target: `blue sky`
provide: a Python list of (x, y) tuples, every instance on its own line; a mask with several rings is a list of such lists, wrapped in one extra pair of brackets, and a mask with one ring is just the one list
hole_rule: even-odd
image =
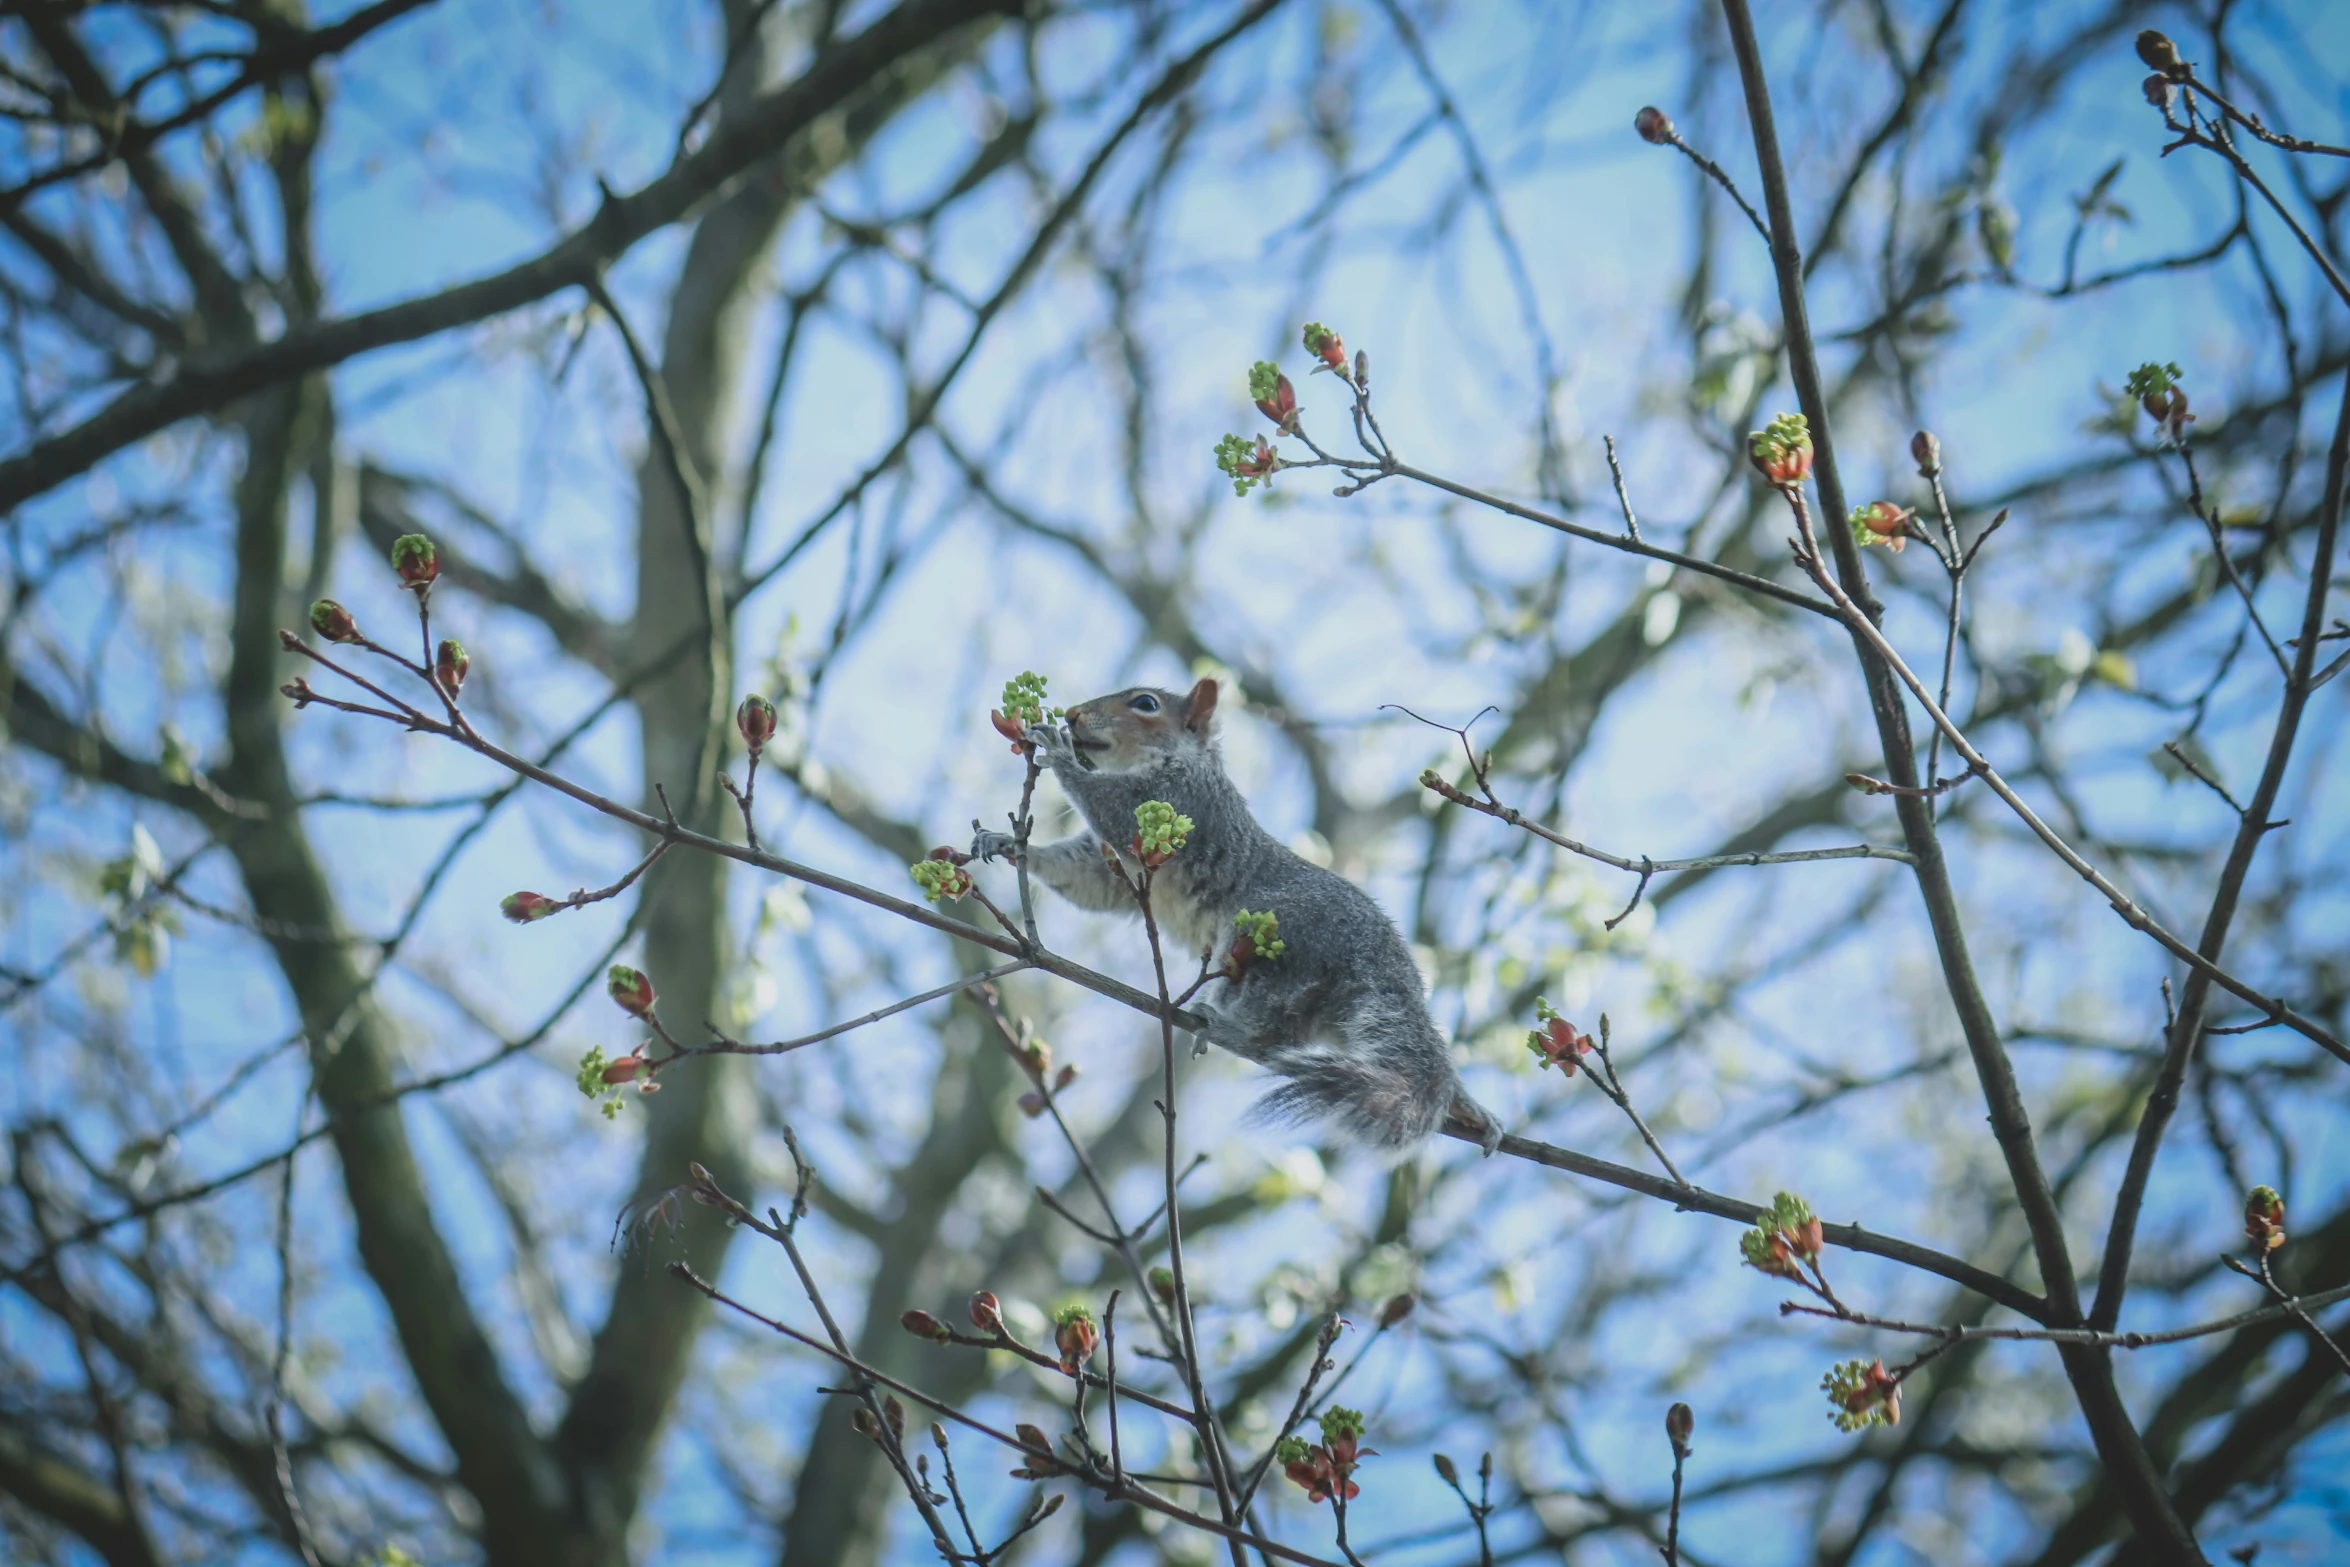
[[(1304, 475), (1241, 501), (1207, 458), (1224, 431), (1259, 429), (1241, 386), (1248, 362), (1275, 353), (1300, 374), (1299, 318), (1329, 320), (1373, 356), (1383, 422), (1422, 467), (1526, 495), (1533, 486), (1534, 335), (1527, 330), (1489, 213), (1460, 198), (1460, 150), (1443, 126), (1423, 133), (1343, 210), (1323, 265), (1287, 232), (1320, 180), (1291, 84), (1320, 24), (1386, 46), (1375, 12), (1299, 12), (1266, 29), (1213, 76), (1197, 167), (1164, 212), (1145, 311), (1163, 401), (1145, 445), (1149, 493), (1202, 530), (1202, 615), (1210, 630), (1307, 692), (1366, 798), (1439, 759), (1442, 738), (1381, 713), (1382, 703), (1464, 717), (1503, 688), (1523, 655), (1481, 633), (1480, 606), (1446, 581), (1454, 560), (1438, 507), (1394, 483), (1341, 503)], [(1672, 540), (1713, 501), (1714, 462), (1656, 409), (1656, 386), (1682, 372), (1669, 321), (1694, 239), (1686, 169), (1629, 117), (1664, 105), (1752, 190), (1733, 93), (1686, 102), (1678, 17), (1591, 7), (1461, 10), (1433, 32), (1437, 68), (1494, 169), (1563, 378), (1551, 395), (1578, 517), (1612, 526), (1600, 435), (1615, 433), (1651, 536)], [(475, 4), (393, 30), (344, 78), (319, 223), (331, 298), (341, 311), (481, 273), (591, 208), (597, 175), (626, 188), (662, 164), (718, 42), (665, 6)], [(1065, 559), (978, 519), (936, 455), (747, 603), (737, 638), (745, 669), (821, 641), (903, 504), (907, 532), (939, 533), (840, 661), (811, 717), (812, 752), (943, 838), (1011, 786), (983, 709), (1008, 674), (1035, 668), (1062, 697), (1185, 673)], [(567, 380), (545, 384), (578, 299), (345, 366), (335, 377), (352, 450), (455, 482), (490, 514), (513, 520), (541, 566), (616, 617), (629, 603), (633, 466), (642, 448), (635, 392), (609, 332), (594, 324)], [(2083, 431), (2131, 364), (2176, 358), (2198, 408), (2275, 377), (2240, 271), (2186, 286), (2158, 278), (2065, 308), (2014, 296), (1970, 295), (1950, 350), (1921, 387), (1962, 511), (2021, 479), (2111, 449)], [(1565, 798), (1586, 837), (1629, 852), (1696, 853), (1820, 753), (1862, 745), (1849, 667), (1829, 642), (1756, 657), (1728, 628), (1701, 632), (1610, 717)], [(1577, 1391), (1584, 1462), (1630, 1494), (1653, 1495), (1655, 1409), (1666, 1384), (1702, 1405), (1706, 1445), (1747, 1462), (1813, 1451), (1828, 1437), (1810, 1390), (1826, 1341), (1758, 1325), (1768, 1302), (1726, 1263), (1728, 1228), (1659, 1215), (1623, 1244), (1647, 1262), (1702, 1267), (1675, 1333), (1640, 1343), (1642, 1323), (1586, 1353), (1593, 1368), (1625, 1368)], [(616, 928), (616, 914), (515, 931), (493, 909), (517, 885), (555, 892), (608, 879), (633, 851), (580, 811), (528, 798), (455, 865), (390, 992), (415, 1019), (420, 1068), (479, 1054), (474, 1010), (527, 1027)], [(1174, 544), (1127, 532), (1114, 413), (1101, 392), (1103, 300), (1082, 277), (1052, 267), (991, 332), (944, 420), (1042, 514), (1148, 555)], [(2089, 232), (2083, 271), (2169, 251), (2231, 219), (2232, 196), (2210, 160), (2158, 157), (2159, 130), (2119, 44), (2008, 149), (1994, 189), (2020, 218), (2021, 270), (2054, 277), (2072, 211), (2062, 198), (2128, 156), (2112, 192), (2136, 215)], [(2152, 1018), (2156, 964), (2084, 890), (1994, 837), (1961, 843), (1970, 899), (2028, 911), (1984, 940), (2014, 1015)], [(813, 326), (746, 554), (761, 560), (830, 500), (896, 434), (900, 391), (887, 365), (850, 325)], [(1561, 966), (1561, 995), (1635, 1017), (1760, 921), (1816, 916), (1870, 885), (1865, 868), (1798, 867), (1771, 894), (1720, 886), (1628, 946), (1563, 955), (1549, 923), (1511, 955)], [(291, 1022), (258, 950), (236, 933), (196, 922), (158, 980), (94, 982), (195, 1091)], [(1998, 654), (2063, 652), (2068, 633), (2095, 635), (2069, 588), (2087, 575), (2141, 573), (2149, 596), (2199, 547), (2176, 529), (2147, 558), (2113, 561), (2097, 519), (2020, 516), (1989, 559), (1979, 635)], [(568, 1084), (579, 1051), (621, 1042), (600, 1001), (576, 1010), (538, 1055), (466, 1090), (473, 1110), (563, 1154), (562, 1201), (589, 1240), (634, 1176), (632, 1134), (587, 1120)], [(1785, 1180), (1953, 1246), (1939, 1184), (1963, 1175), (1944, 1140), (1761, 1138), (1723, 1152), (1702, 1178), (1719, 1189), (1763, 1193)], [(1840, 1049), (1878, 1030), (1933, 1040), (1915, 901), (1897, 893), (1879, 942), (1758, 996), (1752, 1026), (1808, 1041), (1833, 1017)], [(2088, 688), (2063, 715), (2064, 745), (2104, 769), (2097, 827), (2108, 840), (2210, 830), (2217, 807), (2142, 765), (2163, 721), (2111, 689)], [(1588, 1267), (1552, 1243), (1562, 1221), (1618, 1224), (1565, 1194), (1511, 1194), (1487, 1221), (1510, 1268), (1447, 1282), (1459, 1317), (1523, 1322)], [(828, 1008), (921, 984), (944, 955), (902, 946), (886, 972), (822, 934), (800, 947), (787, 899), (763, 958), (762, 1034), (826, 1021)], [(982, 86), (959, 81), (897, 125), (824, 199), (839, 213), (870, 216), (911, 201), (956, 165), (990, 112)], [(1797, 29), (1773, 38), (1800, 210), (1874, 108), (1836, 63), (1850, 53), (1831, 28), (1816, 55)], [(305, 774), (321, 786), (417, 795), (466, 792), (487, 775), (428, 741), (307, 717), (294, 729)], [(600, 697), (528, 627), (452, 603), (500, 715), (547, 735)], [(314, 827), (350, 891), (355, 922), (380, 930), (460, 817)], [(763, 1556), (712, 1479), (693, 1401), (652, 1514), (663, 1560)], [(2312, 126), (2340, 125), (2349, 44), (2322, 6), (2252, 13), (2247, 49), (2301, 93)], [(199, 669), (223, 576), (218, 519), (160, 550), (133, 613), (186, 612), (179, 635), (157, 639)], [(934, 1038), (917, 1023), (872, 1030), (826, 1063), (790, 1058), (771, 1069), (819, 1123), (843, 1075), (921, 1083)], [(135, 814), (168, 853), (193, 841), (169, 821), (58, 787), (35, 770), (43, 862), (120, 852)], [(484, 1193), (434, 1112), (411, 1114), (468, 1263), (505, 1302), (503, 1242)], [(382, 1333), (330, 1207), (314, 1205), (307, 1332), (364, 1346)], [(942, 231), (940, 271), (983, 297), (1025, 241), (1033, 196), (1007, 188)], [(192, 1171), (282, 1138), (296, 1110), (289, 1062), (189, 1138)], [(1285, 835), (1306, 822), (1301, 771), (1264, 724), (1233, 727), (1235, 771)], [(1776, 318), (1766, 259), (1732, 214), (1713, 291), (1728, 329)], [(768, 835), (787, 850), (895, 888), (902, 874), (814, 814), (782, 803)], [(1839, 429), (1849, 486), (1913, 501), (1903, 428), (1888, 420)], [(120, 733), (147, 734), (166, 711), (201, 747), (218, 743), (202, 701), (126, 673), (107, 693)], [(36, 960), (91, 917), (86, 898), (18, 889), (5, 938), (11, 962)], [(1236, 1071), (1204, 1076), (1202, 1121), (1222, 1179), (1245, 1179), (1268, 1159), (1233, 1129), (1249, 1089)], [(1655, 586), (1637, 562), (1574, 556), (1568, 637)], [(1236, 1274), (1344, 1216), (1361, 1177), (1232, 1241)], [(1556, 558), (1552, 539), (1493, 516), (1460, 519), (1472, 560), (1530, 576)], [(1745, 1067), (1663, 1084), (1691, 1139), (1736, 1119)], [(2222, 702), (2214, 753), (2247, 777), (2266, 738), (2264, 691), (2248, 676)], [(658, 235), (626, 259), (615, 288), (642, 331), (679, 263), (682, 236)], [(1053, 70), (1087, 82), (1115, 58), (1112, 22), (1075, 20), (1053, 32)], [(1427, 97), (1407, 73), (1385, 72), (1361, 162), (1420, 123)], [(1103, 1014), (1074, 1013), (1100, 1106), (1139, 1057)], [(1532, 904), (1604, 915), (1627, 890), (1572, 866), (1521, 892)], [(71, 1082), (29, 1046), (49, 1022), (19, 1022), (10, 1109), (70, 1096)], [(577, 769), (625, 795), (635, 774), (632, 731), (608, 722), (576, 754)], [(1133, 85), (1104, 83), (1103, 107), (1054, 126), (1045, 163), (1067, 176)], [(2166, 1165), (2157, 1196), (2180, 1221), (2225, 1222), (2228, 1193)], [(334, 590), (364, 618), (399, 612), (389, 575), (351, 552)], [(1554, 1086), (1486, 1051), (1479, 1091), (1532, 1116)], [(2340, 339), (2287, 235), (2260, 221), (2301, 317)], [(795, 1413), (812, 1397), (813, 1366), (758, 1351), (756, 1387)], [(932, 366), (959, 345), (965, 320), (927, 298), (905, 326)], [(827, 241), (804, 213), (778, 248), (785, 287), (804, 285)], [(906, 282), (880, 268), (852, 277), (847, 295), (891, 320), (908, 308)], [(2063, 27), (2066, 7), (2008, 6), (1975, 24), (1987, 37)], [(1399, 1521), (1443, 1504), (1415, 1457), (1393, 1459)], [(54, 606), (62, 639), (90, 635), (110, 611), (95, 583)], [(1893, 598), (1893, 633), (1919, 659), (1937, 631), (1928, 598)], [(566, 1286), (590, 1313), (609, 1263), (591, 1243), (565, 1252)], [(1812, 306), (1824, 332), (1851, 324), (1850, 278), (1823, 273)], [(190, 482), (137, 454), (103, 479), (124, 494)], [(2295, 808), (2311, 864), (2345, 831), (2323, 800)], [(1691, 1520), (1716, 1554), (1757, 1527), (1754, 1512)], [(744, 1289), (785, 1299), (772, 1260), (738, 1250)], [(1996, 91), (1988, 45), (1962, 62), (1954, 94)], [(1396, 1356), (1390, 1400), (1409, 1412), (1425, 1361)], [(1121, 973), (1132, 946), (1089, 929), (1072, 939)], [(2070, 1066), (2026, 1058), (2035, 1094), (2061, 1098)], [(748, 325), (757, 368), (782, 330), (772, 309)], [(2339, 928), (2339, 892), (2311, 894), (2312, 933)], [(2311, 1208), (2339, 1194), (2339, 1170), (2302, 1171)], [(1299, 385), (1318, 428), (1336, 423), (1324, 382)], [(62, 525), (94, 504), (69, 490), (42, 505)], [(2339, 755), (2338, 695), (2309, 741)], [(742, 932), (770, 889), (737, 878)], [(1399, 854), (1361, 868), (1400, 898)], [(1931, 144), (1919, 179), (1974, 155)], [(265, 1289), (265, 1257), (236, 1259), (237, 1284)], [(916, 1132), (927, 1100), (881, 1105)], [(303, 1166), (305, 1190), (329, 1189), (323, 1159)], [(1117, 166), (1106, 212), (1141, 176)]]

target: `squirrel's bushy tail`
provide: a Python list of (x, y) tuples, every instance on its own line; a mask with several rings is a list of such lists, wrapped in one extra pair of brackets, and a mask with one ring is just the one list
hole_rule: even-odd
[(1371, 1043), (1351, 1040), (1355, 1048), (1342, 1051), (1324, 1048), (1289, 1052), (1266, 1064), (1286, 1080), (1256, 1104), (1252, 1118), (1274, 1123), (1321, 1122), (1344, 1141), (1395, 1157), (1411, 1152), (1444, 1124), (1459, 1085), (1442, 1042), (1432, 1037), (1425, 1041)]

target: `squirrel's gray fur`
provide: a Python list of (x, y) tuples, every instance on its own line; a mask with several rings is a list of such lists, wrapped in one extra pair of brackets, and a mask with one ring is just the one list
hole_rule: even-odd
[[(1070, 709), (1068, 727), (1033, 725), (1025, 733), (1092, 830), (1028, 850), (1029, 870), (1062, 896), (1087, 909), (1139, 915), (1133, 891), (1102, 856), (1107, 843), (1131, 875), (1140, 875), (1131, 851), (1137, 805), (1162, 800), (1193, 822), (1186, 843), (1155, 875), (1152, 906), (1168, 942), (1171, 976), (1187, 968), (1180, 954), (1223, 953), (1239, 934), (1234, 918), (1242, 909), (1277, 913), (1281, 955), (1247, 962), (1238, 982), (1212, 980), (1191, 1009), (1210, 1020), (1205, 1038), (1286, 1079), (1257, 1108), (1275, 1120), (1320, 1120), (1343, 1139), (1396, 1157), (1417, 1147), (1443, 1124), (1456, 1103), (1481, 1128), (1487, 1153), (1499, 1144), (1501, 1125), (1460, 1085), (1445, 1038), (1429, 1016), (1420, 974), (1398, 929), (1369, 896), (1342, 876), (1304, 860), (1261, 829), (1225, 771), (1214, 728), (1215, 684), (1204, 680), (1189, 696), (1148, 687), (1118, 692)], [(1012, 850), (1008, 835), (982, 831), (973, 852), (988, 859)]]

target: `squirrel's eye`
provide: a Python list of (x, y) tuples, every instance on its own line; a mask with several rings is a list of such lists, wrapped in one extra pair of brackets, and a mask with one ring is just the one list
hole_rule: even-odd
[(1141, 693), (1130, 699), (1129, 705), (1132, 710), (1145, 714), (1156, 714), (1160, 709), (1160, 702), (1155, 696), (1148, 693)]

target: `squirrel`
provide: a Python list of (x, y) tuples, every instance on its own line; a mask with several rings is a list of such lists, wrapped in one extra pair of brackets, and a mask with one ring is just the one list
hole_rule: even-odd
[[(1193, 821), (1186, 843), (1154, 876), (1153, 911), (1175, 940), (1204, 955), (1230, 941), (1241, 910), (1277, 913), (1280, 955), (1242, 963), (1214, 1001), (1193, 1003), (1209, 1024), (1196, 1049), (1213, 1042), (1285, 1079), (1257, 1108), (1267, 1120), (1322, 1120), (1344, 1140), (1396, 1158), (1419, 1146), (1458, 1106), (1489, 1156), (1503, 1137), (1500, 1122), (1467, 1093), (1454, 1069), (1447, 1040), (1430, 1018), (1421, 976), (1398, 929), (1366, 893), (1345, 878), (1298, 856), (1262, 829), (1225, 771), (1216, 731), (1218, 683), (1204, 678), (1187, 694), (1136, 686), (1068, 708), (1065, 725), (1031, 724), (1024, 733), (1092, 830), (1025, 850), (1030, 873), (1082, 909), (1140, 914), (1132, 888), (1104, 858), (1109, 848), (1133, 877), (1141, 870), (1131, 851), (1137, 805), (1161, 800)], [(1013, 858), (1020, 848), (1009, 834), (980, 830), (971, 851), (979, 859)]]

